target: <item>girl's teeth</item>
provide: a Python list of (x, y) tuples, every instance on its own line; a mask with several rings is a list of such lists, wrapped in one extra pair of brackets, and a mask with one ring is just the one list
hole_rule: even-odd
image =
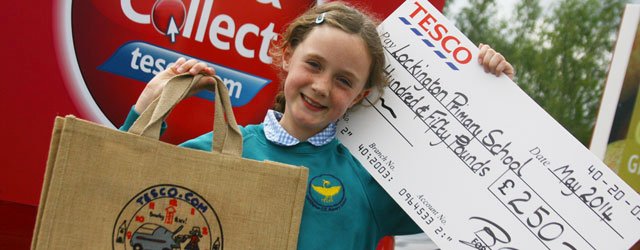
[(320, 108), (324, 108), (324, 106), (316, 103), (310, 99), (305, 96), (304, 97), (304, 98), (307, 102), (313, 106)]

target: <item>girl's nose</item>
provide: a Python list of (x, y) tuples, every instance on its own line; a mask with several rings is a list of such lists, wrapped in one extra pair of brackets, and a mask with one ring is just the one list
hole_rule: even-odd
[(331, 78), (326, 76), (322, 76), (315, 79), (314, 82), (311, 87), (315, 94), (316, 94), (323, 97), (327, 97), (329, 94), (332, 86), (331, 82)]

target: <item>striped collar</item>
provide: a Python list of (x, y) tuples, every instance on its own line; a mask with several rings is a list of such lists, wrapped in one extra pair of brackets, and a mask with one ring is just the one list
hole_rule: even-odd
[[(264, 132), (268, 140), (278, 145), (285, 146), (293, 146), (298, 144), (301, 142), (298, 139), (292, 136), (279, 124), (279, 120), (282, 118), (283, 114), (277, 111), (269, 110), (266, 115), (264, 121)], [(322, 146), (327, 144), (335, 138), (336, 134), (336, 124), (335, 122), (328, 125), (325, 129), (311, 137), (307, 141), (315, 146)]]

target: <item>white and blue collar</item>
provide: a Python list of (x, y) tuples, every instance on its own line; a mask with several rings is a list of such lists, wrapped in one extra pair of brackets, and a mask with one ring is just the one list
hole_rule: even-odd
[[(279, 124), (279, 120), (282, 118), (283, 114), (277, 111), (269, 110), (266, 115), (263, 124), (264, 124), (263, 128), (267, 139), (272, 142), (278, 145), (285, 146), (293, 146), (298, 144), (301, 142), (299, 140), (291, 135)], [(311, 137), (307, 141), (311, 144), (315, 146), (322, 146), (327, 144), (335, 138), (336, 134), (336, 123), (334, 122), (328, 125), (325, 129)]]

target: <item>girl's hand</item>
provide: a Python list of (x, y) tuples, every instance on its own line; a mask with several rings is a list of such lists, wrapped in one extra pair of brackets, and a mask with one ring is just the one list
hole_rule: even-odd
[(513, 66), (499, 53), (494, 50), (488, 45), (480, 43), (479, 47), (480, 49), (479, 58), (479, 62), (484, 68), (485, 72), (495, 74), (493, 75), (499, 76), (503, 73), (513, 80), (515, 73)]
[(159, 73), (148, 83), (140, 95), (133, 109), (140, 115), (151, 103), (155, 99), (161, 94), (168, 80), (177, 75), (188, 72), (190, 75), (204, 74), (210, 77), (202, 77), (200, 81), (197, 84), (195, 88), (190, 91), (189, 96), (194, 94), (201, 90), (206, 89), (213, 90), (213, 84), (215, 81), (211, 76), (215, 76), (215, 70), (204, 63), (193, 59), (187, 61), (186, 59), (181, 57), (170, 67)]

